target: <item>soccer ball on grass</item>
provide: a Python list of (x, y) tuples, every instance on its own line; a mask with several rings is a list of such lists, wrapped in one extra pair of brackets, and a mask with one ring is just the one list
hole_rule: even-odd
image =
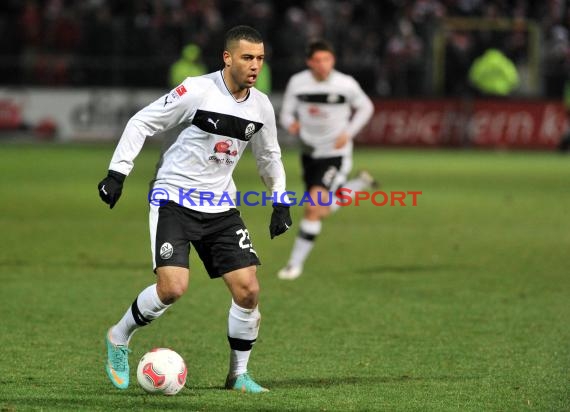
[(167, 395), (175, 395), (184, 387), (187, 375), (187, 368), (183, 359), (179, 354), (172, 350), (167, 348), (155, 348), (143, 355), (137, 367), (137, 378), (138, 382), (145, 391), (149, 393), (155, 393)]

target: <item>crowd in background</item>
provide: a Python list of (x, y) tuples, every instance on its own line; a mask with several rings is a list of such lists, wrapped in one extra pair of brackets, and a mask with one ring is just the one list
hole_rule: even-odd
[[(418, 96), (437, 93), (432, 84), (433, 35), (441, 20), (451, 16), (520, 19), (533, 19), (541, 29), (541, 90), (545, 97), (559, 97), (570, 68), (570, 5), (564, 0), (532, 1), (528, 0), (323, 0), (77, 0), (1, 0), (0, 8), (0, 84), (8, 85), (168, 87), (168, 71), (186, 45), (192, 43), (201, 48), (201, 61), (210, 71), (220, 67), (223, 37), (226, 30), (236, 24), (248, 24), (258, 29), (266, 40), (267, 60), (272, 70), (273, 90), (282, 91), (289, 76), (304, 67), (304, 50), (308, 39), (323, 36), (335, 45), (338, 56), (338, 68), (354, 75), (369, 94), (383, 96)], [(465, 92), (467, 72), (473, 60), (489, 47), (498, 47), (521, 68), (528, 64), (528, 31), (514, 29), (500, 32), (490, 31), (456, 30), (445, 34), (445, 85), (440, 94), (457, 95)]]

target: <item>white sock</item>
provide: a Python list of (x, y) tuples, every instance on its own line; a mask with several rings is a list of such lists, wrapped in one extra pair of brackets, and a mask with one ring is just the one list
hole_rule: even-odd
[(170, 305), (163, 304), (158, 295), (156, 285), (154, 284), (149, 286), (140, 293), (131, 306), (126, 312), (118, 323), (111, 328), (111, 340), (114, 344), (127, 346), (132, 336), (140, 327), (145, 326), (155, 319), (162, 315)]
[[(344, 184), (338, 188), (344, 188), (352, 190), (349, 194), (348, 191), (343, 191), (342, 194), (343, 196), (350, 197), (353, 201), (355, 197), (355, 192), (360, 191), (368, 187), (369, 183), (358, 177), (348, 181)], [(331, 213), (335, 212), (342, 206), (336, 203), (338, 199), (339, 201), (339, 198), (335, 196), (330, 206)]]
[(255, 343), (258, 335), (261, 316), (258, 307), (251, 309), (239, 307), (233, 300), (229, 311), (228, 324), (228, 339), (230, 346), (230, 355), (229, 376), (235, 376), (247, 373), (247, 367), (253, 344)]
[(315, 238), (320, 234), (322, 226), (321, 221), (310, 221), (304, 218), (300, 223), (300, 229), (295, 241), (288, 264), (289, 266), (298, 267), (302, 267), (314, 245)]

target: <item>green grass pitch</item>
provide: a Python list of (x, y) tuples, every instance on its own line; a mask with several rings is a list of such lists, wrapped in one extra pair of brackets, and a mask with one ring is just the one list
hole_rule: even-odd
[[(354, 169), (366, 168), (380, 179), (384, 191), (423, 191), (416, 206), (377, 207), (369, 203), (345, 208), (327, 220), (302, 277), (293, 282), (279, 281), (275, 274), (286, 261), (298, 226), (283, 236), (270, 241), (268, 231), (270, 207), (241, 207), (242, 213), (264, 265), (260, 266), (262, 328), (249, 364), (253, 376), (272, 391), (257, 397), (222, 390), (227, 367), (226, 321), (230, 300), (222, 281), (209, 281), (199, 260), (192, 254), (193, 272), (188, 293), (159, 320), (133, 336), (130, 389), (118, 391), (106, 379), (104, 333), (123, 314), (139, 291), (151, 282), (146, 195), (159, 150), (151, 145), (144, 147), (117, 206), (112, 212), (99, 200), (95, 186), (104, 175), (114, 146), (76, 145), (5, 145), (0, 146), (1, 193), (0, 313), (0, 411), (106, 411), (117, 410), (254, 411), (570, 411), (570, 158), (553, 153), (358, 149)], [(190, 369), (187, 387), (174, 398), (146, 395), (136, 383), (134, 368), (143, 352), (159, 345), (173, 348), (185, 358)], [(235, 178), (239, 190), (263, 190), (250, 152), (236, 169)], [(284, 152), (290, 190), (302, 190), (295, 151)], [(296, 206), (291, 214), (298, 225), (302, 210)]]

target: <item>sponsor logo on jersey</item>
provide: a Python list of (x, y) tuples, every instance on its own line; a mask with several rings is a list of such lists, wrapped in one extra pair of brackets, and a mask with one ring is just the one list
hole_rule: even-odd
[(216, 130), (217, 130), (217, 123), (218, 123), (220, 119), (212, 120), (212, 118), (208, 118), (207, 121), (213, 125)]
[(237, 150), (230, 151), (230, 147), (233, 145), (233, 141), (230, 139), (228, 139), (224, 141), (217, 142), (214, 147), (214, 153), (222, 153), (227, 154), (232, 156), (236, 156), (237, 154)]
[(234, 143), (232, 139), (227, 139), (222, 141), (218, 141), (214, 146), (213, 150), (213, 154), (207, 159), (210, 161), (218, 163), (219, 164), (232, 165), (236, 162), (231, 158), (237, 156), (238, 152), (237, 150), (231, 148)]
[(165, 260), (170, 259), (172, 256), (174, 251), (173, 246), (168, 242), (164, 242), (160, 248), (160, 257)]
[(318, 106), (314, 105), (310, 105), (308, 109), (309, 114), (313, 116), (319, 116), (321, 112), (321, 111)]

